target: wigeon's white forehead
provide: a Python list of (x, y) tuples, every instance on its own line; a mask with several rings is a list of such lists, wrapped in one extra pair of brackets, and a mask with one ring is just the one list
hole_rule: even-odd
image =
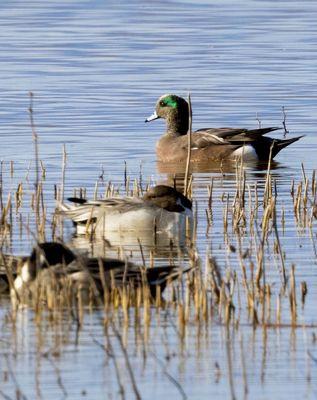
[(159, 101), (163, 99), (174, 95), (170, 93), (162, 95), (159, 99)]

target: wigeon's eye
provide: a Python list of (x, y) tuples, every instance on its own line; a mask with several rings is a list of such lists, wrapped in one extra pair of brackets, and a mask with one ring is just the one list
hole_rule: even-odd
[(165, 103), (162, 99), (162, 102), (161, 100), (159, 104), (161, 104), (159, 105), (163, 107), (167, 105)]

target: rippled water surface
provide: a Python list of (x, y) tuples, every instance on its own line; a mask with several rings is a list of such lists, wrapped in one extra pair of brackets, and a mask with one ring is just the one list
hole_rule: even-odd
[[(307, 328), (253, 329), (244, 316), (242, 328), (228, 332), (222, 325), (214, 322), (200, 330), (194, 325), (188, 327), (185, 340), (180, 340), (176, 315), (157, 315), (154, 310), (149, 333), (135, 331), (133, 321), (123, 333), (140, 398), (216, 398), (283, 399), (315, 398), (317, 394), (316, 358), (316, 314), (317, 294), (316, 219), (311, 229), (299, 229), (294, 220), (291, 185), (303, 179), (302, 162), (308, 179), (316, 168), (317, 90), (317, 3), (313, 1), (162, 1), (32, 1), (17, 1), (1, 2), (0, 9), (0, 127), (2, 171), (2, 198), (5, 205), (11, 190), (12, 198), (20, 181), (26, 194), (34, 187), (34, 147), (28, 109), (30, 103), (29, 92), (33, 92), (34, 121), (39, 140), (39, 153), (46, 174), (44, 185), (48, 221), (54, 209), (54, 185), (61, 184), (63, 144), (67, 152), (65, 195), (71, 195), (75, 187), (86, 187), (89, 196), (93, 195), (97, 180), (102, 190), (108, 181), (123, 186), (125, 162), (131, 181), (142, 176), (142, 184), (162, 182), (170, 178), (156, 162), (155, 144), (164, 130), (163, 120), (144, 125), (144, 121), (153, 111), (157, 98), (164, 93), (176, 93), (184, 97), (191, 93), (194, 129), (210, 126), (235, 126), (256, 128), (260, 119), (262, 126), (282, 126), (284, 106), (289, 137), (306, 135), (278, 155), (271, 173), (276, 182), (280, 210), (284, 210), (284, 231), (280, 223), (282, 216), (278, 215), (281, 242), (288, 270), (295, 264), (298, 292), (298, 323)], [(18, 398), (17, 389), (27, 398), (119, 398), (119, 386), (112, 358), (102, 349), (105, 339), (101, 317), (98, 312), (88, 313), (79, 335), (73, 322), (67, 320), (56, 326), (48, 324), (39, 328), (32, 310), (21, 311), (14, 326), (10, 318), (10, 303), (5, 295), (0, 306), (1, 325), (0, 348), (0, 398)], [(231, 202), (235, 192), (235, 170), (211, 165), (207, 170), (193, 173), (193, 197), (198, 217), (197, 246), (203, 264), (207, 252), (211, 252), (224, 272), (227, 268), (240, 269), (236, 253), (229, 250), (229, 244), (237, 246), (234, 235), (225, 243), (223, 232), (223, 213), (227, 202), (222, 193), (229, 193)], [(6, 251), (27, 254), (35, 241), (25, 226), (32, 213), (27, 195), (21, 210), (22, 229), (17, 228), (20, 215), (12, 215), (13, 232), (10, 243), (6, 242)], [(136, 398), (122, 350), (113, 331), (111, 339), (114, 346), (125, 392), (122, 398)], [(252, 188), (256, 181), (263, 190), (266, 172), (251, 166), (246, 169), (247, 183)], [(267, 264), (268, 279), (273, 288), (280, 285), (276, 253)], [(213, 225), (207, 230), (208, 185), (213, 182)], [(303, 280), (308, 284), (307, 302), (302, 310), (300, 302), (300, 284)], [(67, 225), (64, 233), (67, 240), (71, 239), (72, 226)], [(243, 245), (247, 248), (250, 238), (246, 232)], [(282, 138), (282, 129), (273, 136)]]

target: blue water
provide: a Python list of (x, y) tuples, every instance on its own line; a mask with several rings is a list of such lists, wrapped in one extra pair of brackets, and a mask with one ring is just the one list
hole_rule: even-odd
[[(302, 179), (301, 162), (308, 176), (316, 169), (317, 27), (316, 23), (317, 3), (312, 1), (171, 1), (59, 1), (13, 1), (0, 3), (0, 141), (0, 159), (4, 161), (4, 198), (22, 182), (27, 192), (34, 187), (34, 148), (28, 110), (31, 90), (34, 95), (33, 107), (35, 125), (39, 138), (40, 157), (46, 169), (45, 191), (49, 219), (54, 207), (53, 188), (61, 182), (62, 147), (65, 143), (67, 152), (66, 195), (71, 195), (74, 187), (85, 186), (90, 196), (103, 168), (104, 180), (122, 184), (125, 160), (130, 177), (137, 178), (142, 165), (143, 182), (165, 181), (166, 176), (157, 169), (154, 145), (164, 130), (163, 120), (144, 125), (144, 119), (152, 113), (158, 97), (165, 93), (176, 93), (185, 97), (191, 92), (194, 129), (209, 126), (257, 127), (259, 118), (263, 126), (281, 126), (283, 118), (282, 107), (286, 110), (289, 136), (307, 135), (277, 156), (273, 173), (278, 183), (280, 202), (286, 209), (287, 231), (281, 238), (284, 251), (288, 254), (287, 265), (296, 264), (299, 282), (305, 279), (309, 284), (308, 302), (300, 322), (315, 323), (316, 277), (316, 261), (308, 231), (301, 234), (294, 227), (289, 181)], [(92, 342), (91, 331), (103, 342), (102, 328), (97, 317), (92, 316), (80, 337), (79, 345), (75, 347), (72, 333), (56, 359), (67, 395), (58, 386), (53, 364), (36, 355), (37, 333), (30, 313), (17, 325), (17, 334), (23, 336), (22, 343), (11, 334), (12, 328), (3, 315), (10, 307), (5, 301), (1, 309), (3, 332), (0, 338), (0, 353), (8, 355), (0, 363), (2, 392), (13, 399), (16, 386), (11, 375), (5, 380), (9, 362), (23, 393), (29, 398), (102, 398), (118, 398), (118, 387), (112, 363), (104, 364), (104, 353)], [(253, 334), (252, 327), (242, 330), (249, 394), (243, 395), (240, 349), (241, 330), (233, 339), (235, 393), (238, 398), (262, 399), (271, 398), (282, 399), (315, 398), (317, 390), (315, 362), (307, 353), (316, 354), (316, 345), (312, 338), (314, 329), (296, 331), (294, 340), (290, 329), (278, 331), (270, 330), (265, 345), (261, 329)], [(165, 329), (157, 327), (151, 343), (171, 374), (180, 382), (188, 398), (230, 398), (224, 330), (218, 326), (211, 326), (196, 350), (196, 328), (188, 332), (184, 355), (171, 324)], [(194, 174), (194, 197), (198, 205), (198, 247), (203, 259), (209, 246), (223, 269), (238, 262), (232, 255), (228, 256), (222, 233), (223, 192), (234, 192), (234, 174), (222, 175), (221, 170)], [(182, 397), (152, 356), (144, 367), (141, 352), (134, 349), (133, 330), (131, 325), (129, 349), (138, 386), (143, 398)], [(207, 237), (205, 215), (207, 187), (213, 176), (215, 180), (214, 226)], [(32, 236), (15, 232), (9, 248), (18, 253), (29, 252), (33, 242)], [(161, 345), (165, 332), (169, 339), (169, 351), (176, 353), (166, 361), (166, 345)], [(249, 183), (264, 179), (259, 171), (249, 171)], [(31, 214), (28, 199), (23, 206), (23, 219)], [(272, 280), (279, 284), (275, 266), (271, 263)], [(39, 392), (34, 373), (37, 365), (40, 370)], [(134, 398), (131, 385), (127, 383), (126, 398)], [(9, 161), (15, 162), (13, 178), (9, 172)], [(125, 369), (123, 357), (119, 355), (120, 366)], [(17, 341), (20, 346), (15, 356), (14, 351)], [(218, 380), (216, 362), (221, 367)], [(274, 135), (282, 138), (282, 130)], [(316, 223), (312, 231), (316, 236)]]

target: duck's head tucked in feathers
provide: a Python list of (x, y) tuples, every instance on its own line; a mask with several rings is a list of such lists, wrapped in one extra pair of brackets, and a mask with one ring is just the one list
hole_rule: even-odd
[(53, 242), (45, 242), (39, 244), (33, 248), (31, 255), (28, 257), (24, 257), (21, 262), (20, 272), (18, 273), (14, 283), (15, 290), (21, 290), (24, 284), (28, 284), (35, 279), (38, 271), (45, 269), (53, 265), (59, 264), (63, 264), (67, 265), (75, 259), (75, 256), (73, 252), (61, 243)]
[(169, 265), (147, 268), (141, 267), (129, 261), (111, 258), (97, 258), (80, 255), (75, 256), (73, 252), (65, 246), (55, 242), (47, 242), (36, 246), (17, 274), (11, 294), (13, 305), (26, 304), (33, 299), (47, 304), (49, 308), (67, 304), (69, 306), (73, 299), (81, 298), (89, 303), (93, 300), (99, 301), (104, 298), (104, 291), (110, 292), (119, 288), (125, 287), (131, 290), (145, 286), (149, 288), (151, 296), (154, 300), (157, 295), (161, 295), (167, 283), (177, 279), (193, 268), (182, 269), (174, 265)]
[(157, 185), (147, 191), (143, 197), (143, 200), (150, 203), (155, 205), (167, 211), (173, 212), (184, 213), (190, 213), (192, 208), (192, 202), (188, 198), (178, 191), (172, 187), (164, 185)]

